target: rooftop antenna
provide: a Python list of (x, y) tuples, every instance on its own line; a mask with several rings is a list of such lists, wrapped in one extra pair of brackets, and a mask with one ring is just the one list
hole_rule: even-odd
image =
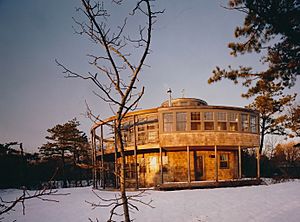
[(185, 94), (183, 93), (185, 93), (185, 89), (183, 89), (181, 90), (182, 96), (182, 98), (185, 98)]
[(171, 96), (172, 92), (171, 88), (168, 88), (167, 92), (169, 95), (169, 107), (173, 106), (172, 105), (172, 100), (171, 102), (172, 98)]

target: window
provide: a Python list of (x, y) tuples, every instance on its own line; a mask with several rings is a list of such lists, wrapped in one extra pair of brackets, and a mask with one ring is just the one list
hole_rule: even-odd
[(139, 165), (138, 163), (139, 169), (139, 173), (146, 173), (146, 162), (145, 158), (141, 158), (137, 161), (139, 161)]
[(158, 127), (157, 118), (155, 121), (149, 118), (148, 121), (147, 128), (148, 142), (156, 142), (158, 138)]
[(248, 132), (249, 130), (249, 129), (248, 114), (241, 114), (241, 130), (245, 132)]
[(201, 130), (201, 117), (200, 112), (191, 112), (191, 130)]
[(238, 131), (238, 114), (236, 113), (228, 113), (229, 129), (229, 131)]
[(176, 131), (186, 131), (187, 113), (183, 112), (177, 112), (176, 115)]
[(173, 113), (164, 113), (163, 116), (163, 122), (164, 132), (172, 132), (173, 130)]
[(204, 112), (204, 120), (213, 120), (213, 112)]
[(213, 112), (204, 112), (204, 130), (214, 130), (214, 125), (213, 116)]
[(137, 127), (137, 132), (138, 130), (137, 134), (138, 136), (137, 135), (138, 142), (137, 140), (138, 144), (144, 144), (146, 139), (145, 125), (141, 125)]
[(227, 120), (226, 113), (224, 112), (217, 112), (217, 129), (220, 130), (227, 130)]
[(123, 139), (126, 145), (131, 144), (134, 142), (134, 135), (133, 131), (134, 127), (133, 126), (133, 122), (131, 121), (129, 121), (122, 124), (122, 131)]
[(134, 179), (136, 175), (135, 166), (135, 164), (133, 163), (129, 163), (125, 165), (125, 175), (126, 179)]
[(229, 169), (229, 154), (220, 154), (220, 158), (219, 161), (220, 159), (219, 168), (222, 169)]
[(255, 133), (259, 132), (258, 131), (257, 117), (253, 115), (250, 115), (250, 132)]
[(148, 131), (148, 140), (149, 142), (153, 142), (157, 141), (158, 135), (157, 131)]

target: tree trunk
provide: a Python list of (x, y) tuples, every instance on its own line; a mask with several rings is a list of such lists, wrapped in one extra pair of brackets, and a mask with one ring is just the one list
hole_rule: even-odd
[(62, 166), (62, 171), (63, 185), (64, 188), (67, 187), (67, 183), (65, 173), (65, 158), (64, 151), (62, 148), (61, 152)]
[(126, 161), (124, 148), (123, 139), (122, 141), (121, 124), (119, 123), (117, 123), (117, 143), (119, 148), (120, 146), (121, 162), (120, 183), (120, 189), (123, 207), (124, 215), (124, 221), (126, 222), (130, 222), (129, 209), (128, 205), (128, 201), (126, 193), (126, 180), (125, 176), (126, 170), (125, 165), (126, 167)]
[(264, 143), (265, 129), (266, 119), (264, 118), (262, 118), (262, 123), (261, 130), (260, 134), (261, 132), (261, 138), (259, 150), (259, 154), (262, 154), (262, 151)]

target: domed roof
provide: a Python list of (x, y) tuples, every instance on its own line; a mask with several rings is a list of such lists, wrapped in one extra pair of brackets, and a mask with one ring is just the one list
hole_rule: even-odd
[[(171, 100), (171, 106), (173, 107), (190, 106), (206, 106), (209, 104), (205, 101), (200, 99), (192, 98), (176, 98)], [(161, 104), (161, 107), (169, 107), (169, 100), (165, 101)]]

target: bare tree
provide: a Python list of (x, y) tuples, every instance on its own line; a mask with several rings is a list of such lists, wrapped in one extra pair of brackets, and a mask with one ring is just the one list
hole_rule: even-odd
[[(125, 183), (125, 165), (126, 163), (124, 145), (122, 138), (122, 120), (128, 112), (135, 109), (144, 93), (144, 87), (139, 87), (137, 83), (141, 72), (145, 65), (146, 56), (150, 53), (150, 46), (152, 35), (152, 28), (158, 14), (163, 13), (163, 11), (158, 11), (154, 12), (152, 2), (152, 0), (138, 0), (129, 14), (115, 30), (108, 24), (111, 18), (108, 8), (104, 6), (104, 2), (93, 1), (89, 0), (81, 0), (82, 8), (76, 9), (84, 14), (86, 21), (80, 22), (74, 19), (75, 23), (79, 26), (79, 30), (76, 30), (77, 33), (87, 36), (92, 42), (101, 47), (101, 51), (100, 55), (91, 54), (87, 56), (90, 58), (89, 64), (93, 67), (94, 72), (81, 73), (75, 72), (68, 68), (64, 65), (57, 61), (56, 62), (62, 69), (67, 78), (79, 78), (92, 81), (99, 91), (93, 93), (109, 105), (115, 115), (116, 146), (120, 152), (121, 159), (120, 180), (120, 187), (121, 203), (117, 206), (122, 206), (124, 214), (124, 221), (130, 222), (128, 198), (126, 194)], [(113, 0), (111, 3), (114, 11), (125, 5), (123, 0)], [(144, 18), (144, 25), (138, 25), (135, 34), (132, 29), (127, 29), (131, 21), (133, 25), (138, 21), (142, 21)], [(132, 0), (127, 2), (132, 4)]]
[(51, 184), (51, 183), (56, 175), (57, 173), (57, 169), (56, 171), (50, 179), (47, 184), (45, 184), (43, 188), (39, 190), (33, 191), (29, 191), (26, 187), (22, 187), (22, 193), (13, 200), (4, 200), (1, 196), (0, 199), (0, 221), (4, 219), (2, 216), (8, 213), (14, 209), (18, 204), (22, 204), (22, 212), (24, 216), (25, 214), (25, 202), (31, 199), (38, 199), (42, 201), (55, 202), (60, 202), (52, 197), (56, 196), (60, 196), (69, 195), (69, 193), (58, 193), (58, 190), (56, 190), (52, 189)]
[[(115, 221), (113, 220), (114, 216), (122, 216), (123, 214), (118, 212), (118, 208), (123, 205), (122, 198), (123, 197), (119, 195), (115, 195), (114, 198), (109, 199), (103, 198), (95, 191), (93, 190), (94, 195), (98, 198), (99, 202), (100, 203), (98, 203), (87, 201), (85, 202), (91, 205), (92, 209), (95, 209), (99, 207), (111, 207), (109, 219), (106, 221), (111, 222)], [(127, 196), (129, 209), (134, 210), (138, 210), (138, 208), (137, 204), (144, 205), (149, 207), (154, 208), (151, 204), (152, 204), (152, 199), (147, 200), (149, 201), (145, 201), (142, 199), (148, 195), (143, 189), (143, 191), (129, 195)], [(92, 222), (91, 218), (88, 219)]]
[(277, 146), (280, 141), (280, 138), (278, 136), (274, 135), (268, 135), (266, 138), (265, 144), (262, 154), (269, 158), (269, 159), (273, 158), (276, 146)]
[[(43, 201), (58, 202), (60, 202), (58, 200), (54, 199), (53, 200), (53, 196), (62, 195), (68, 195), (68, 193), (63, 193), (65, 194), (58, 193), (58, 190), (48, 189), (46, 187), (41, 190), (39, 190), (32, 192), (28, 191), (24, 186), (22, 189), (22, 194), (18, 196), (15, 200), (3, 200), (0, 196), (0, 215), (2, 215), (9, 212), (14, 209), (17, 204), (21, 204), (22, 206), (23, 215), (25, 215), (25, 201), (32, 199), (39, 199)], [(2, 218), (0, 218), (0, 222)]]

